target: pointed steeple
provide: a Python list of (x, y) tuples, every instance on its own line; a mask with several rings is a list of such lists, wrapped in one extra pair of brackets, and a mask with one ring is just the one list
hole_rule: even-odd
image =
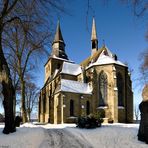
[(65, 59), (69, 59), (68, 58), (65, 52), (65, 45), (62, 34), (60, 26), (60, 22), (58, 20), (57, 27), (54, 39), (52, 45), (52, 51), (51, 56), (54, 56)]
[(93, 19), (92, 28), (91, 41), (93, 40), (97, 40), (97, 36), (96, 27), (94, 16)]
[(93, 55), (98, 49), (98, 43), (97, 34), (95, 20), (93, 16), (92, 30), (91, 39), (92, 47), (91, 51), (92, 49), (91, 55)]
[(61, 31), (60, 24), (59, 20), (58, 22), (56, 32), (53, 43), (55, 42), (59, 42), (59, 41), (64, 43), (63, 37)]

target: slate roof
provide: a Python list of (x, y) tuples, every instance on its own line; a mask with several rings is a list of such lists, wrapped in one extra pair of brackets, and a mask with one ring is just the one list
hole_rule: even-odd
[(61, 79), (61, 83), (59, 91), (70, 92), (74, 93), (87, 94), (91, 94), (92, 91), (90, 87), (87, 83), (83, 83), (78, 81), (69, 80), (63, 79)]
[(72, 75), (75, 75), (76, 76), (82, 72), (81, 66), (77, 64), (73, 63), (66, 62), (64, 61), (61, 73)]
[(59, 42), (59, 41), (64, 43), (64, 40), (62, 35), (60, 26), (60, 22), (58, 20), (58, 24), (57, 27), (56, 32), (53, 43), (55, 42)]

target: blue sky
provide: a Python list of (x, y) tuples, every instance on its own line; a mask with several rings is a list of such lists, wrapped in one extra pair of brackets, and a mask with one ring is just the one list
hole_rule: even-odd
[[(112, 52), (117, 54), (118, 58), (120, 61), (128, 63), (130, 69), (133, 69), (132, 75), (134, 98), (134, 104), (139, 104), (141, 100), (141, 90), (142, 86), (140, 85), (140, 81), (135, 81), (139, 76), (139, 67), (141, 63), (141, 59), (139, 59), (139, 54), (147, 48), (147, 42), (145, 38), (146, 28), (146, 23), (143, 18), (136, 19), (133, 14), (131, 7), (125, 5), (118, 2), (120, 0), (113, 0), (109, 2), (105, 5), (103, 4), (103, 0), (91, 0), (91, 8), (88, 17), (86, 13), (87, 9), (87, 0), (75, 0), (73, 1), (67, 1), (69, 2), (64, 4), (70, 15), (67, 14), (55, 15), (54, 20), (55, 27), (55, 31), (58, 18), (60, 19), (61, 28), (64, 40), (66, 44), (66, 52), (71, 60), (79, 63), (89, 56), (91, 52), (91, 39), (90, 41), (91, 36), (92, 18), (94, 16), (96, 21), (96, 25), (98, 38), (99, 42), (99, 47), (103, 46), (102, 45), (104, 39), (106, 45)], [(40, 68), (37, 73), (36, 81), (37, 85), (41, 88), (44, 82), (44, 65), (47, 59), (43, 59), (43, 62), (40, 63)]]
[(146, 28), (146, 24), (143, 19), (138, 19), (134, 16), (131, 8), (118, 2), (114, 0), (106, 5), (98, 1), (92, 0), (91, 6), (93, 9), (89, 14), (88, 19), (86, 24), (86, 5), (87, 5), (86, 1), (82, 0), (80, 4), (80, 1), (78, 6), (76, 2), (69, 3), (71, 9), (72, 16), (62, 16), (60, 19), (63, 35), (66, 45), (66, 51), (68, 54), (70, 59), (74, 60), (77, 63), (79, 63), (87, 57), (90, 56), (91, 48), (91, 43), (90, 39), (91, 35), (92, 17), (95, 16), (99, 46), (101, 47), (104, 39), (106, 45), (112, 52), (117, 54), (118, 58), (123, 62), (127, 62), (129, 65), (129, 69), (133, 69), (132, 76), (133, 83), (134, 99), (134, 104), (140, 103), (141, 99), (141, 89), (140, 82), (135, 80), (139, 77), (139, 68), (141, 61), (139, 58), (140, 53), (147, 48), (147, 43), (145, 38)]
[[(86, 13), (87, 9), (87, 0), (76, 0), (74, 1), (69, 1), (66, 7), (71, 15), (62, 14), (59, 16), (55, 16), (55, 30), (56, 28), (56, 24), (59, 17), (60, 20), (61, 28), (64, 40), (66, 44), (66, 51), (70, 59), (74, 62), (79, 63), (89, 56), (91, 52), (91, 43), (90, 38), (91, 36), (92, 18), (94, 15), (96, 22), (97, 33), (99, 42), (99, 47), (103, 46), (102, 45), (104, 39), (106, 45), (112, 52), (117, 54), (118, 58), (120, 61), (128, 63), (129, 69), (133, 69), (132, 76), (133, 85), (134, 99), (134, 104), (139, 104), (141, 101), (141, 90), (142, 86), (140, 81), (136, 81), (137, 78), (139, 78), (139, 67), (141, 63), (141, 59), (139, 57), (141, 52), (147, 48), (147, 42), (145, 38), (146, 28), (146, 23), (143, 18), (136, 18), (133, 14), (132, 8), (126, 5), (119, 3), (118, 0), (113, 0), (109, 2), (105, 5), (103, 4), (102, 0), (91, 0), (91, 8), (88, 17)], [(38, 80), (38, 84), (41, 88), (43, 86), (44, 74), (44, 70), (43, 65), (40, 65), (41, 68), (39, 74)]]

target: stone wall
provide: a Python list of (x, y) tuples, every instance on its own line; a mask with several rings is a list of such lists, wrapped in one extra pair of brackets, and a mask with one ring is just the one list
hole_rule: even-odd
[[(76, 80), (83, 81), (84, 77), (84, 75), (82, 78), (82, 74), (77, 77), (69, 75), (63, 74), (58, 76), (47, 85), (45, 90), (46, 92), (42, 91), (41, 95), (40, 106), (40, 111), (39, 115), (41, 123), (42, 122), (48, 122), (50, 118), (50, 123), (56, 123), (54, 124), (61, 123), (72, 122), (76, 119), (74, 118), (82, 115), (86, 115), (87, 111), (86, 106), (86, 102), (89, 101), (90, 105), (90, 113), (94, 114), (98, 112), (103, 109), (105, 113), (105, 121), (112, 119), (115, 122), (132, 122), (133, 120), (133, 96), (131, 84), (130, 76), (128, 73), (128, 69), (125, 67), (117, 65), (111, 64), (107, 64), (109, 65), (103, 65), (95, 66), (86, 70), (85, 81), (85, 82), (89, 84), (92, 89), (92, 95), (89, 95), (66, 92), (56, 92), (56, 89), (59, 87), (61, 78), (72, 80)], [(99, 76), (102, 71), (106, 72), (107, 78), (107, 104), (104, 108), (100, 108), (99, 103)], [(117, 75), (119, 72), (122, 76), (123, 80), (123, 102), (124, 102), (122, 107), (118, 107), (118, 96), (117, 79)], [(73, 118), (70, 114), (70, 102), (71, 98), (74, 102), (74, 113)], [(53, 69), (55, 69), (58, 63), (58, 61), (54, 60), (55, 64), (54, 66), (53, 64)], [(45, 101), (46, 103), (44, 107), (44, 97), (46, 97)]]

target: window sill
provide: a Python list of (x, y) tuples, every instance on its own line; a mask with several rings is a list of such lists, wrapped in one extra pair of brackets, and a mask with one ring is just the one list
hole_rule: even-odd
[(76, 119), (78, 117), (73, 116), (69, 116), (68, 119)]
[(125, 107), (123, 106), (118, 106), (118, 109), (125, 109)]
[(97, 107), (97, 109), (107, 109), (109, 107), (107, 106), (101, 106)]

